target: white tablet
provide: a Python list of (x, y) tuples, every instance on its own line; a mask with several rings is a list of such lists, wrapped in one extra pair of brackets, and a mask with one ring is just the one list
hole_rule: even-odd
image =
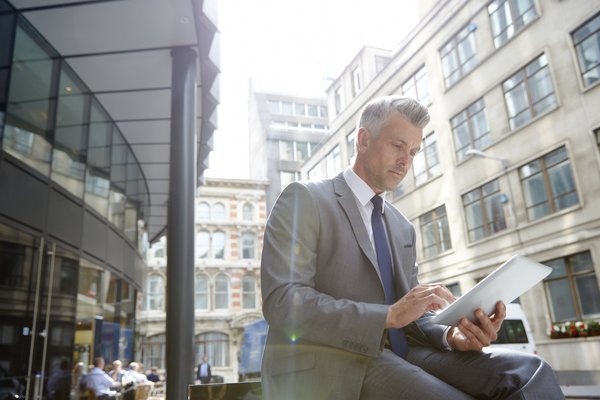
[(432, 318), (432, 322), (445, 325), (456, 326), (462, 318), (466, 317), (473, 321), (477, 320), (473, 313), (477, 308), (481, 308), (487, 315), (492, 314), (498, 301), (508, 304), (546, 277), (552, 272), (552, 268), (533, 261), (523, 256), (515, 255), (508, 260), (455, 301), (439, 312)]

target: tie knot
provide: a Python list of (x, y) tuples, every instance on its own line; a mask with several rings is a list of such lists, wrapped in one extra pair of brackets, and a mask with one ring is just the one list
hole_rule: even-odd
[(370, 200), (373, 204), (375, 209), (379, 211), (380, 212), (382, 212), (382, 207), (383, 199), (378, 195), (376, 195)]

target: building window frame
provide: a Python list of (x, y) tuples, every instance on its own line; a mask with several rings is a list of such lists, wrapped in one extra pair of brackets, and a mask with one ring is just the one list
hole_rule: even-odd
[(441, 59), (445, 85), (447, 89), (454, 85), (466, 75), (475, 68), (478, 63), (475, 37), (475, 33), (477, 26), (473, 23), (469, 23), (454, 35), (439, 51)]
[(546, 54), (544, 52), (513, 74), (501, 84), (503, 92), (511, 130), (515, 130), (534, 119), (557, 107), (557, 99), (555, 90), (550, 71), (550, 67), (547, 60)]
[(442, 205), (424, 214), (419, 217), (419, 226), (420, 226), (424, 258), (426, 259), (434, 257), (451, 249), (452, 247), (449, 225), (445, 205)]
[(467, 226), (468, 238), (471, 243), (493, 235), (506, 229), (507, 227), (506, 218), (503, 205), (509, 200), (500, 190), (499, 180), (495, 179), (480, 186), (462, 195), (462, 200)]
[(487, 8), (490, 19), (490, 25), (492, 32), (495, 47), (499, 48), (524, 29), (528, 25), (537, 18), (538, 14), (536, 9), (534, 0), (525, 0), (529, 2), (529, 7), (523, 10), (519, 10), (518, 6), (523, 0), (495, 0), (490, 3)]
[(248, 231), (242, 233), (240, 238), (241, 244), (241, 258), (246, 260), (251, 259), (255, 259), (256, 255), (256, 235), (252, 232)]
[(195, 277), (194, 302), (194, 306), (195, 310), (201, 310), (206, 311), (210, 309), (210, 280), (206, 274), (197, 274)]
[(256, 284), (257, 282), (255, 277), (251, 275), (245, 274), (242, 279), (242, 309), (255, 309), (257, 305), (256, 298), (257, 291), (256, 289), (257, 285)]
[(519, 168), (519, 176), (524, 197), (528, 220), (533, 221), (566, 209), (577, 206), (579, 202), (576, 184), (572, 173), (571, 164), (566, 147), (564, 145), (524, 165)]
[(600, 82), (600, 12), (588, 20), (578, 28), (571, 34), (579, 68), (580, 74), (580, 78), (584, 88), (588, 88), (594, 86)]
[(419, 101), (425, 105), (430, 105), (432, 102), (429, 87), (427, 74), (426, 69), (424, 64), (412, 75), (406, 80), (401, 84), (402, 92), (404, 96), (413, 98)]
[(231, 306), (231, 295), (230, 297), (231, 289), (230, 280), (228, 276), (220, 272), (214, 279), (214, 310), (228, 310)]
[(455, 148), (456, 159), (460, 162), (467, 158), (466, 151), (472, 148), (482, 150), (486, 148), (492, 144), (491, 132), (489, 127), (484, 99), (480, 98), (451, 118), (450, 122), (453, 133)]
[(165, 280), (162, 275), (156, 274), (149, 274), (147, 281), (147, 310), (152, 311), (164, 311), (165, 285)]
[(413, 172), (416, 186), (422, 185), (431, 179), (441, 174), (441, 166), (437, 146), (437, 136), (436, 131), (433, 131), (423, 139), (422, 146), (419, 152), (415, 156), (413, 160)]
[[(600, 318), (600, 291), (592, 257), (590, 251), (587, 250), (543, 262), (553, 269), (552, 273), (544, 279), (544, 287), (552, 321), (559, 322), (596, 318)], [(571, 309), (562, 309), (561, 315), (557, 315), (560, 304)], [(582, 298), (586, 293), (590, 298)]]

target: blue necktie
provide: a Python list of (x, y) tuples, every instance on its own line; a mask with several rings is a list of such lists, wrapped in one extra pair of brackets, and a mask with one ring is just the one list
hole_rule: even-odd
[[(379, 268), (384, 287), (386, 303), (391, 306), (395, 301), (395, 294), (392, 270), (392, 262), (384, 227), (382, 215), (382, 204), (383, 200), (380, 196), (376, 195), (371, 199), (374, 207), (371, 218), (372, 227), (377, 258)], [(390, 328), (388, 333), (392, 349), (396, 354), (403, 358), (405, 357), (408, 350), (408, 344), (403, 329)]]

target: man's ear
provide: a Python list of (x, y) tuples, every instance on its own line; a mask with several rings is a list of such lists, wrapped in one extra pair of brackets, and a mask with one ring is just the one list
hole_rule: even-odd
[(357, 148), (358, 152), (367, 148), (371, 137), (370, 133), (367, 128), (362, 127), (358, 129), (357, 136)]

